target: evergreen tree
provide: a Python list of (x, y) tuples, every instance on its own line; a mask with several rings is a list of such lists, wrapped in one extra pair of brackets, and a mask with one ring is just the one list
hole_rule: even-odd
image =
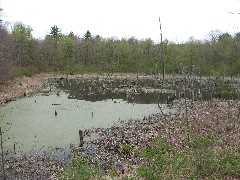
[(92, 39), (92, 36), (89, 30), (88, 29), (84, 36), (84, 39), (87, 40)]
[(51, 30), (50, 35), (51, 36), (56, 40), (60, 39), (58, 38), (61, 37), (62, 34), (61, 33), (60, 27), (59, 29), (55, 24), (53, 27), (52, 26), (50, 32)]

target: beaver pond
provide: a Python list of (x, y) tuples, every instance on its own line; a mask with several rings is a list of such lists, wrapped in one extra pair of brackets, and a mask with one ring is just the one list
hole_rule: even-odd
[[(147, 143), (152, 138), (159, 136), (158, 132), (154, 127), (163, 122), (174, 123), (174, 115), (178, 116), (189, 110), (191, 113), (191, 108), (187, 108), (186, 102), (201, 101), (200, 103), (210, 102), (214, 99), (239, 100), (240, 96), (239, 90), (240, 85), (240, 81), (213, 79), (204, 78), (199, 80), (195, 79), (182, 78), (178, 79), (168, 78), (163, 82), (159, 77), (153, 76), (136, 76), (130, 77), (116, 76), (86, 77), (85, 76), (72, 78), (52, 78), (47, 81), (39, 92), (31, 96), (26, 92), (24, 97), (10, 101), (10, 102), (0, 107), (0, 118), (3, 141), (3, 150), (6, 164), (5, 165), (6, 176), (11, 179), (27, 179), (31, 178), (36, 179), (54, 179), (58, 173), (63, 171), (68, 165), (67, 159), (74, 157), (77, 155), (90, 159), (92, 163), (105, 170), (109, 168), (122, 169), (127, 163), (126, 158), (122, 157), (124, 143), (129, 143), (133, 146), (141, 147), (141, 143)], [(79, 129), (83, 132), (84, 145), (79, 151)], [(134, 156), (130, 159), (133, 164), (137, 164), (142, 160)], [(0, 171), (0, 179), (3, 177)], [(184, 101), (173, 101), (178, 100), (184, 99)]]
[[(239, 99), (239, 94), (235, 88), (238, 84), (231, 84), (227, 81), (222, 87), (220, 82), (213, 83), (207, 82), (201, 86), (198, 81), (194, 82), (194, 87), (190, 90), (191, 84), (184, 83), (187, 90), (183, 91), (181, 81), (173, 83), (171, 80), (163, 84), (161, 80), (156, 78), (141, 79), (135, 78), (123, 79), (109, 78), (102, 78), (97, 77), (93, 78), (81, 78), (77, 79), (55, 78), (49, 80), (41, 91), (33, 96), (25, 97), (9, 103), (0, 109), (2, 131), (4, 131), (3, 137), (4, 141), (4, 150), (7, 154), (11, 152), (20, 153), (26, 153), (30, 151), (40, 152), (50, 148), (56, 148), (69, 147), (70, 143), (78, 144), (79, 140), (78, 131), (93, 128), (104, 128), (116, 125), (121, 121), (125, 121), (131, 119), (143, 119), (150, 115), (159, 113), (172, 114), (176, 111), (176, 107), (170, 103), (171, 99), (181, 99), (185, 93), (188, 98), (201, 99), (205, 100), (211, 98)], [(201, 88), (202, 93), (198, 94)]]

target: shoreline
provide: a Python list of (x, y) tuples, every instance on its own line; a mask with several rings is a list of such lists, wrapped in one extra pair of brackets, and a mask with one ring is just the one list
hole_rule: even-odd
[(15, 78), (14, 80), (4, 82), (4, 83), (0, 85), (0, 106), (11, 101), (13, 101), (24, 96), (30, 95), (33, 94), (41, 89), (46, 79), (40, 75), (36, 75), (32, 77)]
[[(58, 74), (45, 73), (42, 73), (38, 74), (33, 75), (35, 76), (29, 77), (25, 77), (19, 78), (17, 77), (12, 80), (8, 80), (4, 82), (0, 83), (0, 107), (9, 102), (25, 96), (31, 95), (39, 91), (43, 86), (46, 81), (51, 78), (61, 78), (78, 79), (76, 78), (85, 79), (96, 78), (103, 79), (107, 78), (112, 79), (127, 79), (131, 80), (138, 79), (152, 79), (157, 78), (158, 80), (162, 80), (162, 79), (161, 75), (149, 75), (143, 74), (125, 73), (105, 74), (98, 75), (96, 74), (78, 74), (74, 75)], [(165, 75), (166, 81), (171, 81), (174, 79), (173, 78), (177, 80), (184, 79), (188, 76), (185, 75), (181, 77), (177, 76)], [(240, 85), (240, 79), (233, 77), (233, 83), (238, 84)], [(208, 77), (202, 77), (203, 84), (207, 82), (208, 81)], [(231, 82), (231, 78), (226, 76), (225, 81)], [(211, 77), (214, 78), (220, 80), (220, 78), (218, 77)], [(195, 79), (196, 79), (200, 78), (196, 76)]]

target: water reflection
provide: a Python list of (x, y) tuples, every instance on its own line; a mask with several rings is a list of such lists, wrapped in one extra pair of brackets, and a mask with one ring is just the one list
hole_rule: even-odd
[[(168, 102), (169, 97), (176, 96), (177, 99), (180, 99), (184, 97), (191, 98), (195, 100), (208, 100), (213, 98), (230, 99), (239, 99), (239, 89), (238, 84), (232, 84), (227, 81), (223, 83), (222, 81), (206, 81), (200, 85), (200, 81), (195, 80), (191, 83), (180, 80), (178, 81), (168, 80), (163, 84), (161, 80), (151, 79), (140, 79), (130, 80), (126, 79), (104, 80), (106, 79), (100, 80), (98, 78), (92, 79), (85, 80), (73, 79), (64, 79), (53, 81), (56, 87), (57, 88), (69, 93), (68, 99), (73, 99), (84, 100), (93, 102), (105, 100), (110, 99), (122, 99), (125, 101), (138, 104), (155, 104), (159, 102), (164, 104)], [(143, 88), (146, 88), (144, 93)]]

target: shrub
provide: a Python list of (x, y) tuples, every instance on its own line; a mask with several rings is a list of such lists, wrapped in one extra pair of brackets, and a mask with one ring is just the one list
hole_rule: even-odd
[(133, 147), (127, 144), (124, 144), (119, 150), (119, 151), (121, 154), (126, 156), (127, 155), (132, 151)]
[(70, 161), (69, 166), (64, 172), (65, 173), (60, 174), (59, 177), (61, 179), (78, 179), (87, 180), (92, 178), (93, 177), (100, 177), (100, 173), (101, 174), (99, 170), (91, 165), (88, 161), (80, 157), (76, 157), (76, 158)]

